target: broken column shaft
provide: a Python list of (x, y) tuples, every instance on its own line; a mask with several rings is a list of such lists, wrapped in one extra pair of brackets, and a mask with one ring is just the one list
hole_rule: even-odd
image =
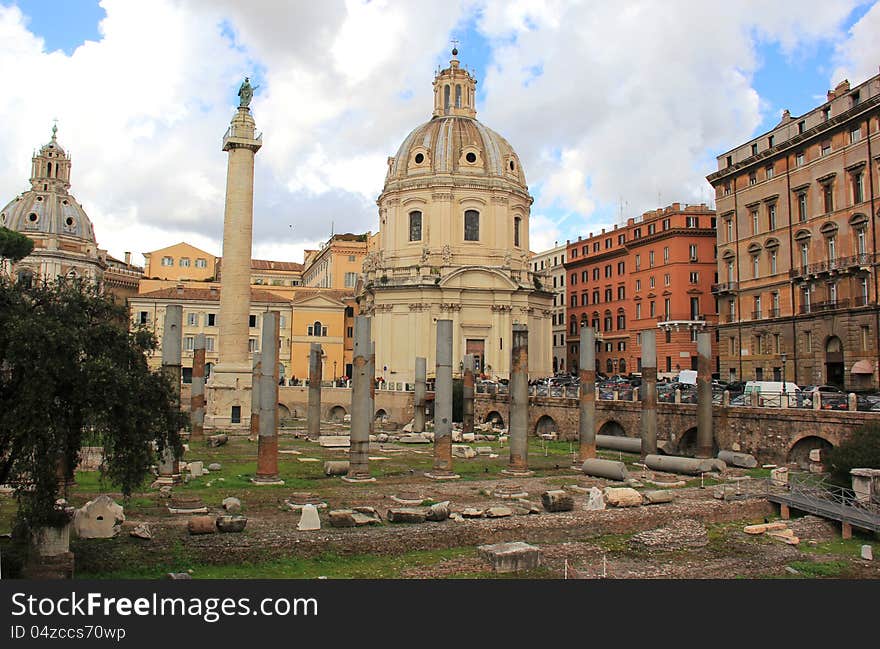
[(206, 341), (204, 333), (200, 333), (195, 336), (193, 359), (191, 393), (191, 430), (190, 441), (199, 441), (204, 439), (205, 393), (205, 371)]
[(453, 472), (452, 455), (452, 351), (453, 347), (452, 330), (452, 320), (444, 319), (437, 321), (434, 426), (434, 466), (432, 471), (426, 475), (432, 478), (439, 479), (458, 478)]
[(318, 343), (312, 343), (310, 347), (309, 360), (309, 382), (307, 416), (307, 429), (309, 438), (314, 440), (320, 436), (321, 394), (322, 370), (322, 346)]
[(474, 399), (475, 387), (474, 364), (474, 355), (468, 354), (464, 356), (462, 380), (463, 384), (463, 417), (462, 434), (474, 433)]
[(425, 406), (426, 384), (426, 359), (418, 356), (415, 360), (415, 380), (414, 403), (414, 412), (413, 433), (422, 433), (425, 429)]
[(657, 373), (656, 334), (655, 330), (646, 330), (641, 332), (642, 362), (642, 378), (641, 447), (641, 455), (643, 459), (648, 455), (657, 453), (657, 391), (656, 387)]
[(351, 482), (371, 480), (369, 469), (369, 447), (370, 421), (372, 417), (370, 364), (371, 340), (371, 321), (367, 316), (355, 316), (352, 373), (352, 394), (349, 463), (348, 473), (344, 480)]
[(250, 433), (250, 437), (251, 441), (256, 441), (259, 436), (260, 406), (261, 408), (260, 395), (261, 357), (261, 353), (255, 351), (252, 355), (252, 383), (251, 406)]
[(528, 326), (520, 324), (514, 324), (512, 328), (511, 367), (509, 385), (510, 391), (509, 460), (508, 467), (502, 473), (521, 476), (531, 474), (528, 468), (528, 398)]
[[(175, 396), (176, 408), (180, 407), (181, 368), (182, 350), (182, 316), (183, 310), (181, 305), (168, 305), (165, 312), (162, 341), (162, 371), (172, 384)], [(171, 448), (166, 446), (163, 451), (158, 466), (158, 473), (159, 481), (168, 484), (180, 482), (179, 459)]]
[(697, 369), (697, 395), (698, 399), (697, 418), (698, 425), (696, 458), (708, 458), (713, 457), (714, 444), (712, 402), (711, 369), (711, 334), (707, 332), (702, 332), (697, 335), (698, 364)]
[(579, 390), (579, 450), (578, 457), (581, 464), (586, 460), (596, 457), (595, 402), (595, 332), (586, 322), (582, 322), (580, 329), (579, 368), (580, 385)]
[(279, 343), (279, 330), (280, 312), (270, 311), (263, 314), (260, 361), (259, 399), (260, 398), (257, 472), (253, 482), (275, 484), (282, 483), (278, 475), (278, 437), (277, 433), (278, 423)]

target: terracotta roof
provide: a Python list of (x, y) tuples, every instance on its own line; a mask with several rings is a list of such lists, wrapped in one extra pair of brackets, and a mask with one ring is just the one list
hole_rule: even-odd
[[(183, 287), (185, 288), (171, 287), (138, 295), (136, 297), (140, 298), (174, 300), (213, 301), (219, 301), (220, 297), (220, 289)], [(251, 288), (251, 302), (289, 303), (289, 300), (278, 296), (268, 291)]]
[(302, 271), (303, 265), (298, 263), (292, 262), (253, 259), (251, 262), (251, 268), (255, 270), (268, 270), (291, 271)]

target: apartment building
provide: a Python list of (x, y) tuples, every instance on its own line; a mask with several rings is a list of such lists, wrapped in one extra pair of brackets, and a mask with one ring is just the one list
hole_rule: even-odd
[(552, 324), (552, 365), (554, 373), (565, 372), (567, 365), (566, 342), (566, 276), (565, 265), (567, 245), (556, 245), (552, 248), (542, 252), (535, 253), (530, 260), (534, 273), (539, 276), (545, 290), (552, 290), (553, 296), (553, 302), (551, 318)]
[(853, 88), (846, 80), (827, 93), (827, 101), (798, 118), (785, 111), (781, 121), (771, 130), (717, 157), (719, 170), (706, 177), (715, 189), (719, 226), (717, 236), (719, 281), (713, 289), (719, 301), (720, 372), (724, 379), (792, 380), (800, 384), (831, 384), (848, 389), (877, 389), (878, 344), (877, 215), (880, 110), (880, 74)]

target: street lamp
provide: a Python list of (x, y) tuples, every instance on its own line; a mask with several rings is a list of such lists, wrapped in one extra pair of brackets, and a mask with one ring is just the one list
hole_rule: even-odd
[(334, 377), (333, 381), (334, 383), (334, 387), (336, 386), (337, 372), (337, 362), (335, 359), (333, 362), (334, 373)]
[(782, 396), (785, 401), (785, 405), (788, 406), (787, 398), (786, 393), (786, 367), (787, 355), (784, 351), (781, 354), (782, 366)]

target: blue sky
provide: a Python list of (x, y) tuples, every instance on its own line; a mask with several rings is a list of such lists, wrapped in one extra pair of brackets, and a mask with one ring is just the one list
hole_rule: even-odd
[[(59, 118), (59, 138), (76, 154), (72, 189), (95, 223), (100, 245), (119, 258), (124, 250), (150, 250), (185, 239), (219, 255), (226, 162), (216, 143), (228, 123), (240, 79), (248, 73), (259, 86), (252, 108), (266, 139), (258, 158), (255, 201), (255, 255), (300, 261), (303, 248), (313, 247), (330, 231), (378, 229), (375, 197), (381, 192), (387, 160), (410, 130), (430, 117), (432, 76), (436, 67), (448, 62), (451, 38), (459, 41), (460, 59), (478, 78), (478, 118), (509, 140), (520, 156), (533, 197), (530, 248), (539, 250), (618, 221), (622, 201), (624, 218), (675, 202), (712, 202), (706, 178), (719, 154), (776, 125), (784, 107), (799, 115), (824, 101), (825, 92), (845, 73), (856, 84), (878, 71), (880, 8), (874, 0), (777, 0), (756, 10), (756, 0), (575, 2), (484, 0), (357, 0), (260, 4), (264, 0), (196, 2), (97, 0), (0, 0), (0, 68), (6, 70), (7, 92), (0, 116), (11, 127), (0, 134), (0, 202), (5, 203), (26, 185), (30, 152), (46, 137), (53, 118)], [(55, 83), (45, 84), (28, 70), (53, 75)], [(18, 6), (25, 18), (5, 11)]]

